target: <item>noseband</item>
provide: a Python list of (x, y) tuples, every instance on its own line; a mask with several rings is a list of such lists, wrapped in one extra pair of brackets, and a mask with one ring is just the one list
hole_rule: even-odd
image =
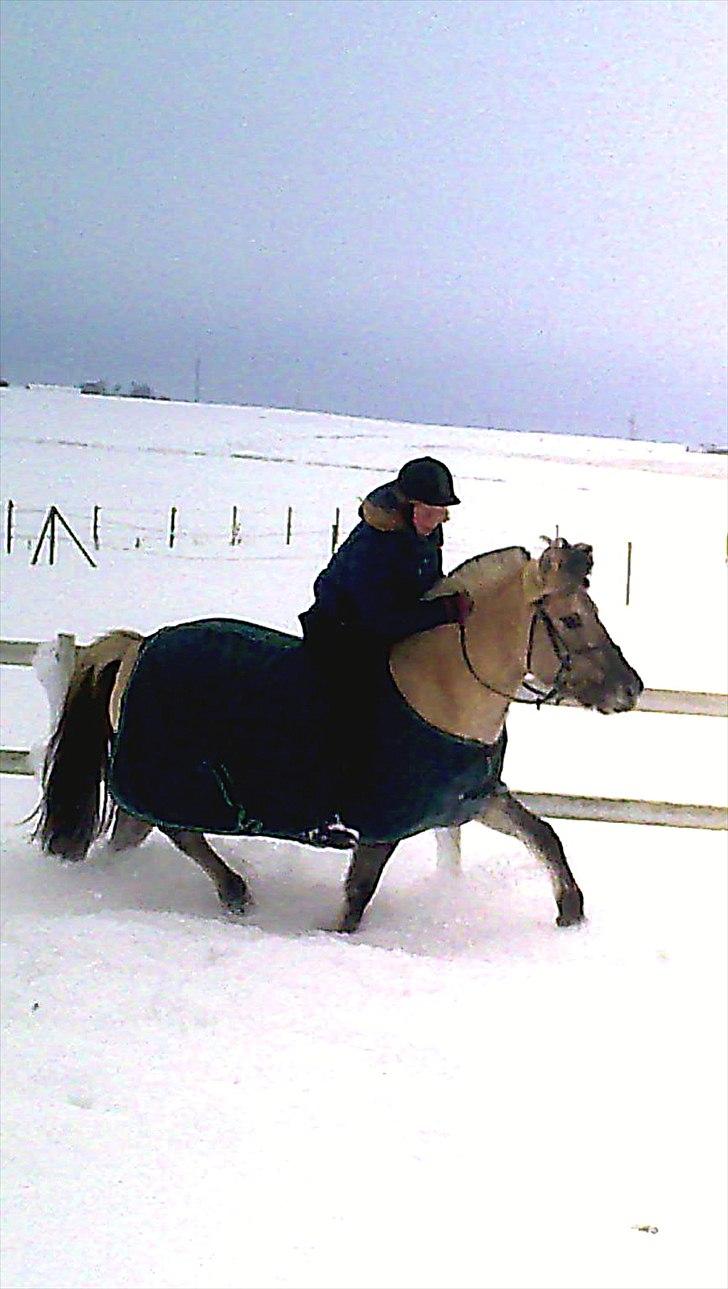
[(523, 698), (499, 689), (480, 676), (474, 667), (469, 654), (464, 623), (459, 624), (460, 644), (464, 661), (469, 672), (482, 687), (510, 701), (539, 708), (542, 704), (549, 703), (556, 705), (564, 698), (563, 690), (567, 676), (572, 667), (572, 657), (592, 650), (595, 646), (587, 646), (581, 649), (570, 651), (543, 607), (542, 601), (538, 601), (531, 620), (527, 654), (527, 674), (531, 673), (531, 661), (535, 629), (538, 620), (543, 622), (551, 645), (559, 664), (553, 685), (546, 691), (537, 688), (524, 677), (520, 685), (535, 697)]

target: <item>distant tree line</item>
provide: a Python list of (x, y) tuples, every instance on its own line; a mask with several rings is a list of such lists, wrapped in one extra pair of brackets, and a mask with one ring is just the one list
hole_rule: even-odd
[(109, 388), (105, 381), (93, 381), (84, 383), (80, 387), (80, 392), (85, 394), (153, 399), (165, 401), (169, 401), (169, 396), (155, 392), (148, 383), (132, 381), (126, 391), (119, 383)]

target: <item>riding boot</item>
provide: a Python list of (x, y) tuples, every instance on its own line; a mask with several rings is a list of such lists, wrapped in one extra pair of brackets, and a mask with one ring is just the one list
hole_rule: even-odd
[[(318, 717), (316, 735), (310, 749), (312, 763), (318, 766), (318, 791), (315, 811), (321, 822), (301, 836), (301, 840), (312, 846), (350, 851), (359, 844), (359, 831), (343, 822), (336, 809), (346, 798), (345, 786), (349, 773), (349, 756), (346, 744), (361, 719), (359, 715), (362, 665), (361, 646), (356, 635), (334, 623), (327, 623), (322, 614), (314, 608), (300, 615), (306, 649), (311, 662), (317, 695)], [(342, 723), (341, 716), (342, 709), (347, 712), (344, 747), (341, 746)], [(351, 676), (357, 676), (356, 687), (352, 686)]]
[(359, 842), (359, 834), (356, 830), (345, 825), (336, 813), (331, 819), (304, 834), (301, 839), (306, 844), (317, 847), (346, 850), (355, 848)]

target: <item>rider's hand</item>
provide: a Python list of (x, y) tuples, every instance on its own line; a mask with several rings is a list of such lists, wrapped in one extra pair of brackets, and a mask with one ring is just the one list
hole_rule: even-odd
[(449, 623), (458, 623), (462, 626), (474, 608), (474, 601), (467, 591), (461, 591), (442, 597), (446, 612), (445, 621)]

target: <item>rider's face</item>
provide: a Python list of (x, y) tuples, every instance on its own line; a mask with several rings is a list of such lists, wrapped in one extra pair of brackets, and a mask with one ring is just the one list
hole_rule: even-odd
[(429, 536), (438, 525), (446, 521), (448, 517), (448, 507), (430, 505), (415, 500), (412, 511), (412, 522), (416, 532), (420, 537)]

